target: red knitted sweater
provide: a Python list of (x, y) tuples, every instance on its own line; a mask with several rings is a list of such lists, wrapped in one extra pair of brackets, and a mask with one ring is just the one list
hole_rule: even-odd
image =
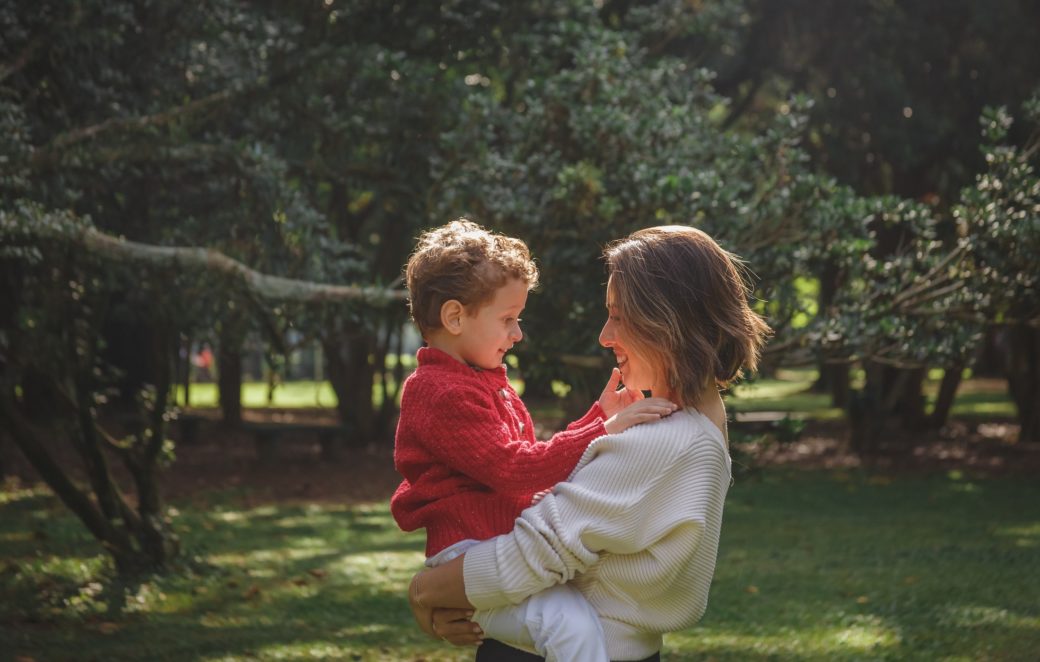
[(566, 479), (590, 442), (606, 433), (603, 412), (597, 402), (583, 417), (547, 441), (536, 441), (530, 414), (508, 382), (504, 365), (495, 370), (477, 370), (434, 348), (421, 348), (417, 354), (418, 366), (403, 386), (401, 410), (395, 441), (395, 467), (404, 479), (391, 499), (391, 511), (399, 526), (406, 531), (426, 527), (428, 557), (463, 539), (484, 540), (512, 530), (516, 516), (532, 502), (533, 495)]

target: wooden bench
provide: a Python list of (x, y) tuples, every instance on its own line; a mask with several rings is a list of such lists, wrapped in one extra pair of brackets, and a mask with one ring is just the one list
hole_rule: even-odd
[(246, 422), (241, 423), (242, 430), (252, 433), (258, 458), (261, 463), (271, 464), (277, 461), (277, 446), (292, 437), (311, 439), (316, 437), (321, 445), (322, 457), (327, 460), (335, 460), (340, 458), (348, 430), (344, 425), (313, 423)]
[(736, 412), (731, 427), (736, 430), (751, 434), (773, 434), (780, 442), (787, 442), (796, 440), (804, 427), (805, 423), (802, 414), (782, 411), (757, 411), (755, 412)]

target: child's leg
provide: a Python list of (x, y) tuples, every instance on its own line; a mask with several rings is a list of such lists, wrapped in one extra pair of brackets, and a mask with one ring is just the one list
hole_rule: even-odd
[(517, 606), (476, 612), (474, 619), (483, 629), (486, 637), (536, 652), (546, 658), (548, 662), (577, 660), (592, 662), (608, 662), (603, 631), (597, 614), (579, 591), (567, 585), (558, 585), (536, 594)]

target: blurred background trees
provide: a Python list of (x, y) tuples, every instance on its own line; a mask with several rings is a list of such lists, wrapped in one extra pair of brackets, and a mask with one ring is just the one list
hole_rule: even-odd
[[(746, 260), (757, 276), (756, 297), (776, 332), (765, 367), (815, 364), (820, 384), (848, 414), (853, 441), (868, 451), (889, 423), (911, 428), (942, 425), (964, 369), (977, 364), (979, 343), (988, 342), (991, 369), (1009, 377), (1025, 440), (1040, 436), (1040, 358), (1035, 257), (1038, 253), (1037, 110), (1040, 10), (1029, 2), (819, 2), (762, 0), (501, 2), (469, 0), (411, 5), (354, 0), (240, 3), (220, 0), (185, 5), (157, 0), (11, 2), (0, 9), (0, 265), (4, 306), (0, 318), (0, 393), (5, 431), (45, 469), (56, 490), (128, 568), (164, 564), (177, 545), (163, 525), (154, 475), (174, 453), (165, 428), (194, 346), (213, 345), (223, 419), (240, 422), (244, 342), (258, 337), (272, 366), (300, 343), (319, 344), (340, 420), (361, 440), (390, 438), (408, 325), (404, 306), (396, 300), (265, 298), (219, 270), (107, 258), (87, 250), (80, 238), (89, 229), (155, 246), (207, 246), (261, 273), (319, 283), (400, 289), (399, 273), (420, 230), (462, 215), (528, 241), (541, 265), (544, 287), (530, 299), (518, 365), (530, 396), (548, 396), (555, 380), (580, 401), (602, 382), (603, 364), (595, 340), (601, 322), (604, 275), (599, 253), (607, 242), (650, 224), (689, 223), (702, 227)], [(88, 496), (40, 451), (57, 438), (78, 448), (93, 480)], [(106, 471), (111, 456), (134, 467), (136, 500), (125, 499)], [(934, 410), (926, 413), (920, 385), (928, 368), (944, 368), (947, 375)], [(852, 387), (851, 366), (867, 375)]]

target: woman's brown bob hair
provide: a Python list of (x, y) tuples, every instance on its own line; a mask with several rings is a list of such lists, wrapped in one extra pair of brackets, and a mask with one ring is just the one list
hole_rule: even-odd
[(696, 406), (703, 390), (713, 383), (723, 388), (741, 376), (744, 368), (753, 371), (757, 368), (760, 352), (771, 330), (764, 320), (748, 306), (750, 290), (746, 269), (737, 257), (724, 250), (705, 232), (686, 226), (661, 226), (641, 230), (606, 247), (605, 256), (610, 277), (608, 297), (620, 316), (622, 327), (656, 365), (663, 367), (674, 399), (682, 406)]

